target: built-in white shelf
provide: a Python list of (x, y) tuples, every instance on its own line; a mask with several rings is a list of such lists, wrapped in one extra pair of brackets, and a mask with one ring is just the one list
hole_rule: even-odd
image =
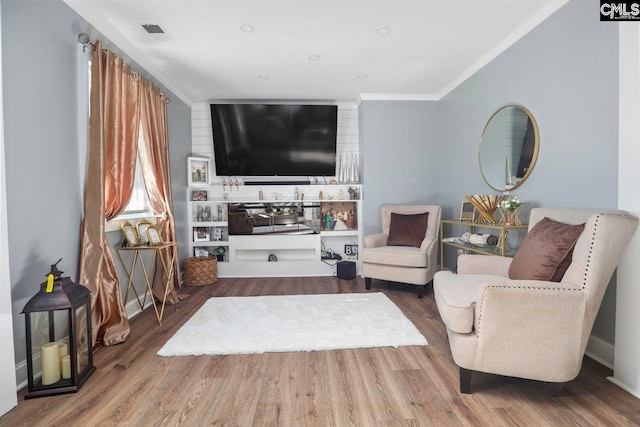
[[(241, 185), (232, 187), (219, 185), (201, 185), (189, 187), (188, 196), (188, 225), (190, 232), (189, 248), (190, 256), (194, 256), (196, 250), (206, 250), (213, 254), (217, 248), (225, 248), (224, 260), (218, 263), (218, 277), (316, 276), (336, 274), (335, 260), (328, 262), (322, 259), (323, 250), (342, 255), (344, 260), (357, 261), (357, 272), (362, 270), (357, 259), (344, 255), (344, 245), (362, 245), (362, 208), (361, 204), (362, 188), (357, 184), (336, 185)], [(297, 206), (303, 205), (307, 209), (346, 209), (344, 203), (352, 204), (355, 214), (356, 227), (348, 230), (322, 230), (320, 218), (308, 217), (305, 212), (304, 221), (310, 228), (321, 231), (309, 234), (299, 233), (257, 233), (249, 235), (228, 235), (228, 207), (232, 204), (245, 204), (247, 209), (259, 209), (262, 204), (278, 207)], [(194, 241), (193, 231), (200, 227), (207, 228), (209, 236), (213, 238), (212, 230), (216, 228), (222, 229), (223, 240)], [(197, 211), (200, 206), (206, 210), (204, 216), (211, 215), (212, 221), (196, 221), (202, 214)], [(194, 191), (207, 193), (206, 200), (191, 200)], [(277, 231), (283, 231), (277, 225), (270, 227)], [(269, 255), (274, 255), (277, 261), (269, 261)]]

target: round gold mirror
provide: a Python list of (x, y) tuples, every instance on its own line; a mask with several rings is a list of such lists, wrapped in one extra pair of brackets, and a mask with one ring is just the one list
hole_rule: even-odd
[(539, 149), (539, 133), (537, 123), (531, 112), (524, 107), (517, 105), (507, 105), (494, 113), (488, 121), (484, 128), (479, 149), (479, 160), (480, 170), (484, 180), (494, 190), (503, 192), (517, 188), (524, 183), (531, 173), (535, 165)]

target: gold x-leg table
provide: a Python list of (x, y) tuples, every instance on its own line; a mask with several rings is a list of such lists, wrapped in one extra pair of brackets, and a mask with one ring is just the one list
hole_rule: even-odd
[[(161, 325), (168, 293), (173, 281), (175, 259), (177, 250), (177, 245), (174, 241), (153, 246), (116, 247), (118, 257), (128, 279), (127, 288), (125, 296), (125, 305), (131, 288), (133, 291), (139, 306), (142, 312), (146, 303), (147, 294), (149, 294), (159, 325)], [(153, 273), (159, 257), (162, 266), (164, 287), (161, 307), (158, 310), (158, 305), (153, 295), (152, 285)], [(140, 267), (145, 284), (145, 290), (142, 302), (134, 284), (134, 280), (137, 266)], [(122, 257), (122, 252), (132, 252), (131, 264), (127, 265)], [(144, 261), (143, 254), (151, 250), (151, 259), (147, 268)], [(165, 257), (161, 255), (163, 251), (168, 251), (170, 260), (167, 264)], [(177, 312), (177, 301), (174, 308)]]

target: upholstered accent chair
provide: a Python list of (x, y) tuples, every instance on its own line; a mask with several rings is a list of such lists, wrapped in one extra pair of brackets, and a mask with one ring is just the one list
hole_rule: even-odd
[(545, 382), (547, 393), (554, 394), (579, 374), (589, 337), (605, 291), (622, 253), (638, 226), (638, 219), (623, 210), (603, 211), (584, 209), (554, 209), (536, 208), (531, 211), (528, 233), (513, 259), (486, 255), (459, 255), (457, 274), (445, 271), (438, 272), (434, 278), (434, 294), (439, 312), (446, 326), (453, 360), (460, 368), (460, 392), (471, 393), (471, 372), (476, 371)]
[(441, 206), (429, 205), (403, 205), (383, 204), (381, 208), (382, 233), (364, 236), (364, 247), (362, 252), (363, 268), (366, 289), (371, 289), (371, 280), (376, 279), (416, 285), (418, 297), (422, 299), (426, 287), (432, 280), (437, 268), (438, 235), (441, 216)]

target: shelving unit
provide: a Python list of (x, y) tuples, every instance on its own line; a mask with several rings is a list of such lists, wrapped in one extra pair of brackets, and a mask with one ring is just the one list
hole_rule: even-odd
[[(525, 231), (529, 228), (527, 224), (517, 225), (493, 224), (489, 224), (470, 221), (448, 220), (441, 220), (440, 229), (440, 243), (441, 265), (441, 270), (444, 270), (444, 246), (450, 246), (474, 253), (489, 255), (508, 257), (514, 257), (516, 249), (507, 247), (507, 236), (510, 231)], [(463, 228), (468, 228), (471, 233), (475, 233), (476, 228), (495, 230), (499, 230), (499, 245), (476, 245), (459, 241), (446, 241), (447, 238), (444, 232), (445, 225), (456, 225)]]
[[(344, 245), (357, 245), (362, 248), (361, 199), (361, 186), (356, 184), (346, 185), (263, 185), (231, 185), (190, 186), (188, 192), (189, 236), (189, 256), (220, 253), (224, 249), (224, 254), (218, 258), (218, 277), (318, 276), (335, 274), (335, 259), (327, 260), (322, 255), (328, 251), (341, 255), (344, 260), (356, 261), (357, 271), (361, 273), (361, 266), (356, 257), (344, 254)], [(290, 226), (276, 225), (254, 227), (254, 233), (247, 235), (229, 235), (228, 210), (230, 204), (244, 204), (249, 209), (259, 209), (262, 205), (276, 206), (282, 209), (289, 207), (302, 208), (304, 213), (299, 220), (304, 226), (302, 231)], [(343, 222), (339, 220), (342, 230), (329, 230), (318, 215), (324, 206), (338, 211), (349, 210)], [(220, 239), (214, 240), (215, 229), (219, 229)], [(207, 200), (193, 200), (194, 192), (198, 192), (198, 198)], [(275, 255), (277, 261), (269, 261), (269, 255)], [(353, 194), (358, 194), (358, 199), (351, 199)]]

